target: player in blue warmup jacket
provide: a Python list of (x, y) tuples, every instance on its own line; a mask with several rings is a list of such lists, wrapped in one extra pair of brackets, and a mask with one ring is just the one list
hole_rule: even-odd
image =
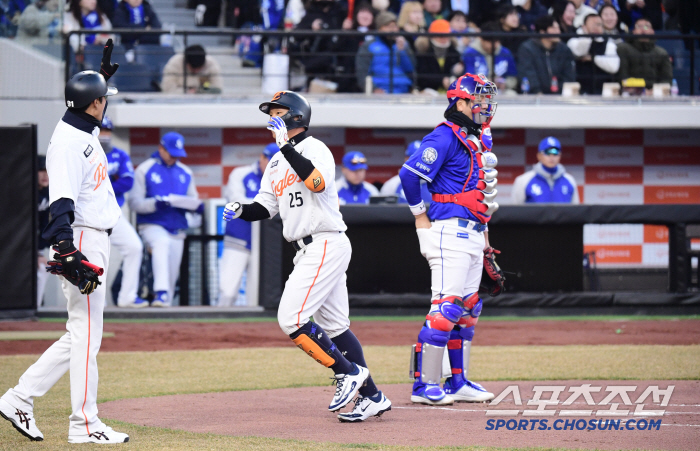
[[(396, 203), (405, 204), (409, 203), (406, 199), (399, 175), (398, 174), (386, 181), (380, 191), (380, 195), (385, 196), (391, 196), (396, 195), (398, 198)], [(410, 143), (406, 148), (404, 162), (407, 161), (412, 154), (420, 148), (421, 141), (417, 140)], [(431, 200), (431, 195), (427, 187), (427, 183), (423, 180), (421, 183), (421, 197), (426, 204), (429, 204)]]
[(191, 170), (178, 160), (187, 155), (184, 146), (184, 136), (175, 132), (169, 132), (162, 137), (157, 151), (136, 169), (134, 187), (129, 198), (129, 205), (137, 214), (138, 229), (145, 243), (151, 250), (153, 274), (153, 288), (156, 294), (151, 306), (162, 307), (171, 306), (180, 267), (188, 224), (186, 212), (190, 211), (203, 212), (203, 205), (198, 195)]
[(342, 172), (343, 176), (336, 181), (338, 191), (339, 201), (341, 205), (350, 204), (369, 204), (370, 197), (379, 195), (379, 192), (375, 186), (365, 181), (366, 173), (368, 167), (366, 157), (361, 152), (355, 151), (350, 151), (344, 155), (342, 162)]
[[(445, 120), (423, 139), (419, 149), (413, 153), (400, 171), (400, 177), (409, 206), (415, 217), (421, 254), (428, 260), (431, 271), (431, 309), (419, 334), (412, 363), (414, 381), (411, 402), (433, 405), (451, 404), (455, 401), (481, 402), (493, 399), (494, 395), (479, 385), (468, 380), (469, 355), (475, 326), (482, 309), (482, 302), (478, 293), (483, 268), (488, 257), (487, 271), (493, 279), (502, 282), (502, 276), (493, 259), (494, 250), (489, 245), (487, 223), (499, 205), (493, 200), (496, 196), (497, 157), (491, 152), (492, 140), (489, 125), (496, 111), (496, 86), (482, 75), (465, 74), (457, 79), (446, 92), (449, 104), (444, 116)], [(420, 181), (425, 180), (433, 199), (428, 213), (421, 197)], [(451, 369), (445, 384), (441, 388), (442, 362), (447, 347)], [(491, 293), (496, 294), (503, 288), (499, 282), (499, 288)]]
[(578, 191), (575, 179), (565, 169), (560, 163), (561, 155), (561, 142), (553, 136), (544, 138), (539, 144), (537, 157), (539, 162), (534, 165), (533, 169), (517, 177), (514, 182), (511, 195), (513, 204), (534, 203), (565, 203), (576, 204), (580, 203)]
[[(141, 240), (128, 219), (127, 214), (122, 214), (110, 237), (110, 244), (117, 248), (123, 259), (121, 268), (122, 272), (121, 288), (116, 302), (119, 307), (143, 308), (149, 306), (148, 301), (137, 296), (143, 249)], [(108, 173), (119, 207), (123, 206), (125, 202), (125, 194), (132, 189), (134, 182), (134, 170), (129, 155), (121, 149), (112, 146), (112, 136), (113, 124), (109, 117), (105, 116), (102, 121), (99, 140), (106, 154), (108, 162)]]
[[(218, 307), (228, 307), (234, 305), (245, 305), (237, 301), (241, 280), (249, 262), (251, 247), (251, 223), (246, 221), (227, 221), (224, 239), (224, 247), (220, 262), (219, 275), (219, 292)], [(230, 173), (224, 194), (228, 202), (252, 203), (259, 191), (262, 176), (272, 156), (278, 152), (279, 148), (276, 143), (271, 143), (265, 147), (260, 155), (259, 160), (250, 165), (237, 167)]]

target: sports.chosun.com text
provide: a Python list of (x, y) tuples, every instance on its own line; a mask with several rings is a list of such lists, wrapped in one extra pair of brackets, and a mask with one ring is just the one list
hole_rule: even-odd
[(624, 421), (608, 419), (601, 420), (595, 419), (588, 420), (582, 419), (558, 419), (550, 423), (548, 419), (522, 419), (518, 420), (512, 419), (508, 420), (500, 419), (489, 419), (486, 423), (485, 430), (516, 430), (520, 431), (545, 430), (559, 430), (570, 431), (577, 430), (581, 431), (586, 430), (590, 431), (595, 430), (607, 431), (614, 430), (627, 430), (631, 431), (638, 430), (642, 431), (647, 430), (659, 430), (661, 425), (661, 419), (655, 420), (637, 419), (629, 419)]

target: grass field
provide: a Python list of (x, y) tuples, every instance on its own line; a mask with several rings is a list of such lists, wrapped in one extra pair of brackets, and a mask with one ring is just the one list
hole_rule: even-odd
[[(198, 393), (325, 385), (329, 383), (329, 371), (313, 363), (292, 346), (285, 348), (239, 349), (135, 353), (103, 353), (98, 356), (100, 372), (99, 402), (127, 398), (157, 396), (171, 394)], [(503, 346), (474, 348), (470, 375), (476, 380), (631, 379), (696, 379), (700, 377), (700, 346), (636, 346), (603, 345), (599, 346)], [(245, 450), (296, 449), (322, 450), (373, 449), (405, 450), (413, 448), (319, 443), (251, 437), (234, 437), (206, 434), (198, 434), (126, 424), (105, 419), (113, 428), (130, 434), (132, 442), (120, 446), (141, 450), (169, 449), (178, 450), (241, 449)], [(35, 410), (38, 425), (46, 437), (44, 442), (32, 443), (21, 436), (4, 421), (0, 422), (0, 450), (58, 450), (69, 449), (66, 439), (70, 400), (67, 374), (46, 396), (36, 401)], [(368, 346), (364, 351), (377, 384), (407, 383), (408, 348), (402, 347)], [(0, 356), (0, 390), (14, 385), (21, 374), (39, 356)]]

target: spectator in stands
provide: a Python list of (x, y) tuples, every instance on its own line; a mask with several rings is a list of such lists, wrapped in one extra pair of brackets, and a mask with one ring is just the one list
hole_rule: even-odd
[(342, 177), (336, 181), (336, 185), (338, 192), (339, 203), (342, 205), (351, 204), (369, 204), (369, 198), (380, 194), (375, 186), (365, 181), (367, 168), (368, 170), (367, 160), (362, 152), (354, 151), (350, 151), (344, 155), (342, 162)]
[[(200, 93), (219, 94), (223, 89), (223, 83), (220, 66), (214, 58), (206, 54), (205, 49), (200, 45), (193, 45), (186, 48), (184, 54), (177, 54), (172, 56), (163, 69), (163, 77), (161, 87), (162, 91), (168, 93)], [(183, 73), (183, 67), (186, 62), (187, 68), (187, 84), (185, 89), (185, 77)]]
[(37, 0), (25, 8), (19, 19), (17, 36), (17, 40), (42, 42), (57, 36), (60, 28), (60, 21), (59, 4), (58, 0)]
[[(528, 31), (520, 24), (520, 14), (515, 7), (508, 5), (500, 9), (499, 16), (499, 21), (500, 27), (498, 31), (510, 33), (522, 33)], [(512, 36), (514, 37), (500, 38), (501, 44), (516, 56), (519, 46), (528, 38), (519, 36)]]
[[(338, 56), (336, 68), (336, 75), (338, 86), (337, 92), (360, 92), (355, 79), (355, 61), (356, 55), (361, 45), (367, 40), (373, 39), (373, 37), (357, 36), (345, 36), (341, 34), (335, 46)], [(366, 32), (374, 29), (374, 9), (367, 3), (355, 6), (354, 17), (350, 24), (350, 30), (361, 32)], [(343, 25), (344, 30), (346, 28), (347, 18)]]
[(20, 16), (26, 7), (26, 0), (0, 0), (0, 37), (13, 37), (17, 33), (17, 29)]
[[(108, 18), (99, 10), (96, 0), (70, 0), (69, 5), (63, 16), (63, 32), (66, 33), (83, 28), (98, 31), (112, 30), (112, 25)], [(114, 36), (107, 34), (101, 34), (77, 35), (72, 35), (70, 39), (70, 44), (75, 52), (86, 45), (102, 45)]]
[[(385, 196), (397, 196), (397, 203), (404, 204), (409, 203), (406, 199), (399, 175), (397, 174), (383, 184), (380, 191), (380, 195)], [(431, 194), (427, 187), (427, 182), (421, 178), (421, 197), (427, 207), (430, 204), (432, 199)], [(408, 161), (409, 157), (420, 148), (421, 142), (419, 139), (410, 143), (406, 148), (404, 162)]]
[(418, 1), (407, 1), (402, 4), (398, 18), (397, 24), (401, 31), (413, 33), (426, 31), (426, 24), (423, 7)]
[(611, 5), (605, 5), (600, 9), (600, 14), (603, 24), (603, 33), (613, 36), (615, 43), (618, 44), (623, 41), (619, 36), (627, 33), (628, 31), (627, 26), (619, 21), (618, 11)]
[(113, 22), (115, 9), (118, 4), (119, 0), (97, 0), (97, 4), (102, 13), (106, 15), (109, 20)]
[(659, 30), (663, 29), (663, 14), (660, 0), (622, 0), (624, 3), (620, 10), (620, 19), (627, 25), (629, 29), (633, 29), (638, 19), (645, 18), (651, 24), (654, 30)]
[[(430, 89), (442, 92), (446, 92), (451, 82), (465, 72), (461, 59), (460, 53), (456, 50), (454, 39), (449, 37), (431, 37), (421, 36), (415, 40), (416, 56), (417, 85), (419, 90)], [(433, 21), (429, 29), (429, 33), (451, 33), (449, 22), (442, 19)]]
[[(461, 11), (453, 11), (449, 18), (450, 27), (453, 33), (463, 33), (478, 32), (481, 30), (468, 20), (468, 16)], [(472, 41), (474, 39), (464, 36), (456, 37), (456, 48), (460, 55), (463, 54), (466, 49)]]
[[(229, 0), (226, 2), (225, 21), (226, 27), (233, 28), (249, 28), (252, 26), (261, 24), (262, 22), (260, 11), (261, 4), (259, 0)], [(296, 9), (303, 6), (301, 1), (297, 1), (293, 7)], [(294, 3), (290, 1), (289, 4)]]
[(513, 0), (513, 4), (520, 16), (520, 24), (530, 31), (534, 31), (534, 23), (536, 19), (547, 14), (547, 9), (537, 0)]
[[(567, 1), (565, 2), (560, 2), (555, 4), (553, 8), (553, 15), (559, 26), (561, 34), (571, 34), (575, 33), (576, 29), (573, 24), (576, 13), (576, 5), (571, 1)], [(563, 38), (562, 39), (565, 43), (569, 38)]]
[(517, 177), (514, 182), (511, 196), (513, 204), (534, 203), (563, 203), (576, 204), (580, 203), (578, 191), (575, 179), (565, 169), (560, 163), (561, 155), (561, 143), (554, 137), (550, 136), (544, 139), (539, 143), (537, 156), (538, 162), (531, 170)]
[(620, 9), (618, 0), (585, 0), (585, 4), (591, 7), (600, 13), (600, 12), (605, 5), (612, 6), (615, 10), (619, 11)]
[[(600, 38), (578, 37), (569, 40), (567, 45), (576, 58), (576, 68), (577, 80), (581, 86), (581, 93), (601, 95), (603, 83), (613, 81), (620, 67), (620, 59), (617, 53), (617, 46), (611, 37)], [(603, 20), (597, 13), (588, 15), (579, 31), (579, 34), (603, 34)]]
[[(673, 78), (673, 71), (669, 56), (666, 50), (656, 45), (653, 39), (644, 37), (637, 39), (630, 39), (626, 42), (620, 43), (617, 47), (617, 51), (620, 58), (620, 67), (617, 79), (622, 80), (629, 78), (641, 78), (645, 80), (647, 90), (651, 89), (654, 83), (671, 83)], [(636, 36), (651, 36), (655, 34), (650, 21), (645, 18), (641, 18), (636, 21), (632, 34)]]
[(49, 223), (49, 180), (46, 168), (46, 157), (38, 154), (37, 158), (38, 204), (38, 251), (37, 255), (38, 259), (37, 280), (37, 306), (42, 306), (43, 295), (46, 282), (50, 274), (46, 270), (47, 262), (47, 255), (50, 251), (49, 249), (52, 244), (43, 239), (42, 232)]
[(577, 29), (582, 26), (584, 21), (585, 17), (591, 14), (597, 13), (597, 11), (584, 3), (584, 0), (571, 0), (575, 7), (575, 16), (573, 22), (573, 26)]
[[(464, 53), (464, 69), (466, 73), (477, 74), (484, 74), (497, 85), (498, 89), (502, 91), (511, 91), (514, 95), (517, 85), (517, 77), (518, 73), (513, 56), (509, 50), (501, 45), (500, 40), (496, 38), (481, 37), (476, 39)], [(496, 32), (500, 31), (500, 27), (494, 22), (488, 22), (482, 25), (482, 32)]]
[(371, 0), (371, 4), (374, 10), (378, 13), (390, 10), (391, 2), (390, 0)]
[[(518, 52), (518, 73), (521, 80), (526, 77), (529, 83), (529, 93), (560, 94), (563, 82), (574, 82), (576, 78), (574, 58), (569, 48), (557, 37), (543, 38), (533, 38), (522, 44)], [(544, 34), (556, 34), (560, 33), (558, 22), (551, 16), (545, 16), (538, 19), (535, 24), (536, 32)]]
[[(407, 41), (401, 36), (380, 36), (374, 40), (365, 42), (359, 49), (356, 59), (356, 76), (358, 85), (363, 92), (366, 88), (367, 76), (371, 77), (373, 92), (378, 93), (407, 93), (411, 90), (414, 78), (415, 58)], [(378, 31), (392, 33), (398, 32), (397, 18), (393, 13), (386, 11), (377, 15), (375, 22)], [(390, 78), (390, 72), (393, 68), (392, 76)]]
[[(160, 21), (155, 11), (151, 5), (147, 0), (121, 0), (115, 11), (113, 24), (115, 28), (141, 29), (148, 30), (159, 30), (162, 26)], [(121, 39), (122, 45), (129, 47), (135, 44), (159, 44), (159, 35), (148, 35), (140, 34), (128, 35), (124, 34)]]
[(188, 224), (186, 211), (203, 211), (203, 204), (199, 199), (191, 169), (178, 160), (187, 156), (184, 145), (184, 136), (175, 132), (169, 132), (162, 136), (158, 149), (149, 159), (139, 165), (135, 172), (133, 189), (130, 193), (129, 202), (131, 210), (137, 212), (137, 224), (144, 243), (152, 254), (153, 287), (155, 298), (151, 305), (155, 307), (171, 307), (178, 278)]
[(425, 26), (429, 27), (431, 23), (435, 20), (440, 19), (448, 19), (450, 12), (449, 6), (443, 6), (442, 0), (424, 0), (423, 3), (425, 23)]

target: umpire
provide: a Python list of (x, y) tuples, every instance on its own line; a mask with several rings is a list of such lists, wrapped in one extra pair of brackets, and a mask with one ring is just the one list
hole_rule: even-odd
[(7, 391), (0, 399), (0, 415), (9, 421), (22, 434), (32, 440), (43, 440), (43, 435), (38, 428), (33, 413), (33, 401), (47, 392), (66, 372), (70, 370), (71, 408), (68, 436), (68, 443), (121, 443), (129, 441), (128, 435), (114, 431), (98, 419), (96, 402), (98, 382), (97, 354), (101, 345), (105, 288), (97, 277), (103, 273), (99, 268), (87, 269), (90, 264), (107, 270), (109, 258), (109, 236), (121, 213), (108, 174), (108, 161), (98, 139), (100, 127), (107, 104), (107, 97), (117, 93), (117, 89), (108, 87), (106, 81), (119, 67), (109, 63), (113, 46), (111, 38), (105, 47), (100, 73), (89, 71), (80, 72), (70, 79), (65, 88), (66, 113), (56, 126), (47, 151), (47, 169), (51, 182), (49, 188), (50, 220), (42, 235), (57, 252), (49, 263), (52, 273), (63, 276), (62, 289), (68, 301), (67, 333), (49, 348), (21, 377), (17, 386)]

